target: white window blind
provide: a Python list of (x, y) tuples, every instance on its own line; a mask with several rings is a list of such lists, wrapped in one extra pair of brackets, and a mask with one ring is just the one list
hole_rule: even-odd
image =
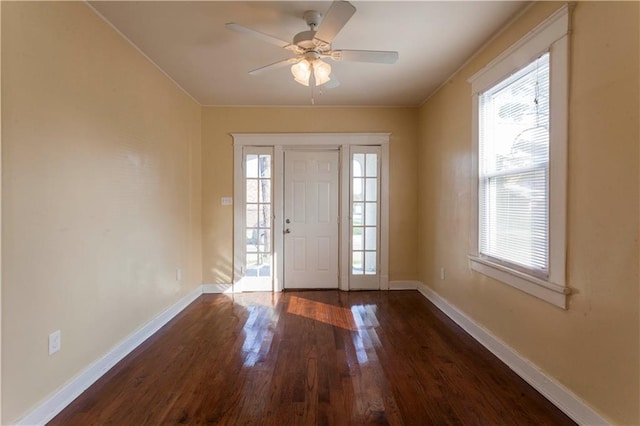
[(548, 277), (549, 261), (549, 54), (545, 53), (527, 66), (479, 95), (479, 255), (542, 278)]

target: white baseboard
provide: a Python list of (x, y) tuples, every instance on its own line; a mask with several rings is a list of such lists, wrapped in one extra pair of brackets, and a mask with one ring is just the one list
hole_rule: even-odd
[(416, 290), (418, 287), (419, 282), (417, 281), (403, 280), (397, 280), (395, 281), (390, 281), (389, 284), (389, 290)]
[(100, 378), (116, 364), (162, 327), (202, 294), (203, 290), (202, 286), (198, 286), (171, 306), (122, 341), (101, 358), (94, 362), (78, 375), (21, 419), (14, 424), (19, 425), (43, 425), (51, 420), (83, 392)]
[(480, 343), (495, 355), (511, 369), (577, 423), (583, 425), (607, 425), (610, 423), (595, 411), (585, 402), (568, 389), (543, 373), (537, 366), (519, 354), (487, 330), (479, 325), (423, 283), (418, 283), (418, 291)]
[(224, 283), (226, 284), (204, 284), (202, 287), (202, 293), (207, 294), (212, 293), (216, 294), (217, 293), (229, 293), (233, 292), (233, 289), (232, 284), (228, 284)]

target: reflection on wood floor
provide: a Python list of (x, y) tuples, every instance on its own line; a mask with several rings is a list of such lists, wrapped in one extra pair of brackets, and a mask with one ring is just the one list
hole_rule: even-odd
[(50, 424), (111, 424), (115, 425), (168, 424), (262, 424), (266, 425), (363, 424), (487, 424), (504, 425), (527, 424), (574, 424), (568, 418), (446, 317), (416, 291), (370, 292), (306, 291), (276, 294), (250, 293), (231, 295), (204, 295), (117, 365), (55, 418)]

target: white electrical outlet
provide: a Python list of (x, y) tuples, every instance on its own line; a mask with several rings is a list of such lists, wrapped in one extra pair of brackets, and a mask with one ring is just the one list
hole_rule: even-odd
[(233, 204), (233, 200), (232, 197), (221, 197), (221, 205), (225, 206), (229, 206)]
[(440, 278), (441, 280), (445, 280), (445, 268), (441, 267), (440, 270)]
[(57, 352), (61, 349), (61, 332), (62, 331), (58, 330), (49, 335), (49, 355), (51, 355)]
[(181, 281), (182, 277), (182, 270), (179, 268), (177, 268), (176, 271), (176, 279), (177, 281)]

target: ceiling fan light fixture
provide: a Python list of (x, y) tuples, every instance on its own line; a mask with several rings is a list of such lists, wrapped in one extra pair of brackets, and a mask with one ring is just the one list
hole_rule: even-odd
[(311, 74), (311, 70), (312, 66), (310, 62), (304, 59), (291, 66), (291, 71), (294, 77), (295, 81), (303, 85), (308, 86), (309, 84), (309, 79)]
[(320, 86), (330, 81), (331, 65), (319, 59), (313, 62), (313, 68), (316, 85)]

